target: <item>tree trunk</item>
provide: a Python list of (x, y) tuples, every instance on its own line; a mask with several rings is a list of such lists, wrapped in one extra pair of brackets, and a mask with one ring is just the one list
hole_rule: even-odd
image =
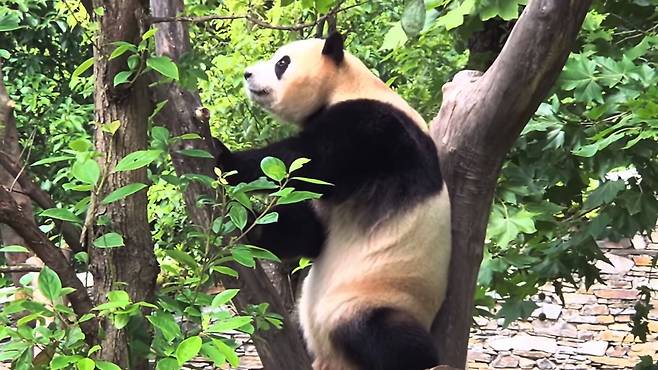
[[(284, 328), (280, 330), (273, 329), (257, 333), (253, 339), (265, 369), (272, 370), (303, 370), (310, 369), (311, 361), (296, 326), (295, 320), (291, 319), (283, 300), (271, 283), (261, 266), (257, 265), (254, 270), (237, 264), (233, 266), (241, 275), (238, 280), (228, 277), (221, 279), (225, 287), (236, 287), (242, 289), (235, 302), (239, 309), (244, 309), (250, 304), (268, 302), (272, 311), (284, 315)], [(213, 170), (215, 165), (213, 161), (183, 156), (177, 153), (178, 150), (194, 148), (213, 152), (208, 124), (196, 118), (196, 110), (202, 107), (198, 93), (185, 90), (173, 83), (172, 85), (162, 86), (155, 91), (156, 101), (168, 101), (156, 119), (167, 127), (173, 136), (189, 133), (201, 133), (205, 140), (184, 141), (172, 146), (170, 152), (174, 166), (178, 175), (194, 173), (215, 177)], [(177, 61), (184, 53), (190, 50), (189, 36), (185, 25), (179, 22), (157, 23), (156, 50), (159, 55), (166, 55)], [(184, 196), (188, 215), (192, 222), (205, 228), (210, 224), (210, 209), (196, 206), (199, 196), (208, 194), (209, 189), (194, 181), (186, 188)], [(179, 0), (151, 0), (152, 17), (174, 16), (183, 11), (183, 2)]]
[[(11, 100), (3, 83), (2, 63), (0, 63), (0, 149), (2, 155), (12, 159), (14, 167), (20, 167), (20, 162), (21, 152), (18, 140), (18, 134), (13, 109), (15, 103)], [(21, 185), (15, 182), (16, 177), (10, 173), (8, 169), (0, 164), (0, 186), (13, 187), (12, 196), (17, 204), (28, 214), (33, 214), (32, 205), (30, 199), (24, 194)], [(19, 245), (27, 247), (23, 238), (12, 228), (5, 224), (0, 224), (0, 240), (3, 245)], [(22, 263), (30, 256), (26, 253), (5, 253), (5, 259), (9, 265), (14, 265)], [(19, 280), (26, 273), (10, 273), (12, 280), (16, 286), (20, 286)]]
[(484, 75), (467, 71), (458, 73), (452, 82), (444, 86), (444, 99), (439, 113), (432, 123), (431, 132), (440, 154), (442, 173), (447, 184), (452, 203), (452, 253), (447, 298), (433, 325), (433, 333), (438, 344), (441, 363), (459, 368), (465, 367), (469, 331), (472, 319), (474, 294), (479, 267), (481, 262), (486, 228), (498, 174), (504, 158), (527, 122), (553, 85), (566, 61), (592, 0), (534, 0), (529, 3), (513, 30), (501, 53)]
[[(94, 51), (95, 101), (95, 120), (98, 125), (119, 121), (120, 127), (113, 135), (97, 128), (95, 135), (95, 149), (100, 154), (101, 180), (93, 195), (86, 224), (85, 240), (89, 248), (90, 268), (94, 278), (94, 298), (96, 302), (104, 302), (108, 291), (119, 289), (126, 290), (132, 301), (152, 301), (154, 297), (156, 277), (159, 270), (154, 254), (154, 248), (146, 212), (147, 200), (146, 191), (141, 191), (118, 201), (105, 205), (100, 202), (109, 192), (132, 183), (147, 183), (147, 170), (143, 168), (131, 171), (113, 172), (117, 163), (128, 154), (147, 148), (147, 121), (152, 108), (148, 94), (147, 80), (140, 76), (131, 84), (113, 88), (113, 80), (116, 73), (126, 68), (126, 60), (124, 56), (109, 61), (108, 57), (114, 48), (113, 42), (122, 41), (138, 44), (141, 39), (140, 25), (143, 15), (147, 10), (142, 2), (135, 0), (113, 1), (94, 0), (93, 8), (104, 7), (104, 13), (100, 18), (100, 31), (96, 43), (101, 48)], [(135, 369), (144, 369), (148, 366), (144, 355), (130, 359), (129, 347), (131, 340), (125, 330), (118, 330), (107, 320), (103, 325), (105, 336), (102, 340), (99, 358), (114, 362), (122, 368)], [(110, 232), (116, 232), (123, 236), (125, 246), (111, 249), (100, 249), (92, 247), (92, 241), (101, 235)], [(98, 216), (104, 216), (111, 221), (109, 225), (101, 226), (96, 224)]]

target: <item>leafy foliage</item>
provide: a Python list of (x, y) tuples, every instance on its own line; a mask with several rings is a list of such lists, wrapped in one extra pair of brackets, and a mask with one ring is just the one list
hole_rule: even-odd
[[(119, 202), (142, 190), (148, 192), (148, 213), (161, 271), (158, 281), (160, 289), (154, 302), (131, 302), (126, 290), (119, 285), (90, 314), (79, 318), (62, 301), (71, 292), (50, 269), (26, 277), (18, 289), (30, 292), (30, 279), (36, 279), (48, 305), (24, 299), (7, 304), (0, 313), (1, 359), (13, 361), (15, 368), (30, 368), (35, 348), (56, 348), (55, 355), (41, 368), (116, 369), (116, 365), (95, 358), (96, 347), (87, 346), (79, 324), (94, 317), (106, 318), (137, 340), (150, 329), (155, 339), (141, 354), (150, 356), (160, 369), (177, 369), (196, 355), (209, 359), (216, 366), (238, 366), (237, 343), (230, 338), (235, 331), (249, 333), (281, 327), (281, 316), (270, 311), (268, 303), (258, 303), (241, 313), (230, 309), (231, 301), (241, 294), (236, 289), (207, 294), (220, 275), (238, 277), (234, 263), (253, 268), (259, 260), (278, 261), (275, 255), (247, 243), (243, 236), (257, 225), (278, 222), (272, 206), (316, 199), (320, 194), (295, 190), (287, 185), (291, 179), (332, 186), (320, 180), (293, 176), (309, 159), (300, 158), (287, 168), (278, 158), (263, 158), (263, 177), (251, 183), (230, 187), (225, 179), (233, 173), (217, 171), (217, 179), (194, 174), (175, 175), (168, 152), (173, 144), (201, 138), (193, 132), (176, 138), (156, 121), (150, 120), (150, 148), (126, 155), (115, 168), (104, 168), (92, 146), (92, 134), (117, 135), (124, 122), (94, 122), (93, 107), (92, 47), (97, 27), (79, 1), (49, 2), (38, 0), (0, 0), (0, 56), (6, 85), (14, 102), (27, 171), (56, 202), (55, 208), (37, 210), (39, 226), (61, 247), (65, 247), (54, 220), (82, 225), (88, 211), (91, 193), (99, 188), (108, 172), (148, 168), (148, 182), (123, 185), (107, 193), (101, 203)], [(614, 2), (598, 1), (587, 17), (577, 45), (553, 91), (528, 124), (503, 167), (491, 215), (476, 298), (476, 314), (492, 314), (496, 294), (505, 301), (496, 315), (508, 323), (528, 316), (536, 306), (530, 299), (544, 283), (553, 282), (559, 291), (563, 283), (595, 283), (600, 277), (593, 263), (604, 258), (595, 242), (605, 238), (616, 240), (653, 229), (658, 215), (658, 119), (656, 4), (650, 1), (629, 0)], [(347, 47), (428, 119), (438, 112), (442, 85), (468, 61), (468, 40), (490, 20), (515, 21), (526, 0), (411, 0), (391, 2), (364, 2), (337, 15), (337, 27), (347, 33)], [(287, 32), (255, 27), (247, 21), (189, 24), (194, 50), (177, 63), (153, 53), (155, 28), (147, 29), (139, 43), (116, 42), (109, 58), (120, 60), (124, 68), (113, 77), (116, 89), (126, 89), (146, 72), (156, 73), (162, 80), (199, 90), (211, 114), (211, 130), (234, 150), (281, 138), (296, 130), (251, 107), (242, 93), (242, 67), (268, 55), (285, 42), (326, 33), (330, 25)], [(272, 24), (289, 24), (310, 21), (338, 4), (332, 0), (239, 1), (206, 2), (186, 1), (185, 15), (256, 13)], [(182, 193), (193, 182), (208, 188), (208, 195), (196, 201), (199, 205), (212, 207), (214, 214), (208, 225), (191, 225), (186, 216)], [(112, 230), (112, 220), (102, 215), (94, 221), (106, 231), (92, 243), (94, 248), (123, 248), (130, 238)], [(650, 291), (644, 289), (636, 306), (632, 333), (641, 339), (646, 338)], [(178, 154), (202, 160), (211, 154), (197, 149), (182, 149)], [(86, 252), (74, 256), (78, 271), (87, 271)], [(4, 246), (3, 253), (21, 252), (21, 246)], [(293, 273), (309, 266), (310, 260), (301, 260)], [(644, 358), (637, 368), (651, 369), (651, 361)], [(23, 318), (12, 322), (11, 315), (28, 312)], [(344, 1), (343, 6), (356, 5), (357, 1)]]

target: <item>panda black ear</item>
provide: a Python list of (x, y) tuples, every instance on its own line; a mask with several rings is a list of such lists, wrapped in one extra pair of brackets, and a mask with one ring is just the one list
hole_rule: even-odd
[(336, 65), (340, 65), (344, 58), (344, 46), (343, 37), (340, 33), (336, 32), (332, 32), (325, 41), (324, 48), (323, 46), (322, 54), (328, 56), (334, 61)]

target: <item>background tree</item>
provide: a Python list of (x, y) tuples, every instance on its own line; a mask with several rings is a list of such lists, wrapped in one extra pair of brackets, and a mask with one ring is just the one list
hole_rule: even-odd
[[(510, 322), (531, 314), (538, 285), (574, 283), (583, 278), (589, 285), (599, 277), (594, 262), (602, 257), (594, 241), (604, 238), (616, 239), (652, 229), (658, 216), (655, 106), (656, 4), (647, 1), (595, 2), (575, 43), (588, 1), (523, 1), (449, 0), (397, 2), (269, 1), (181, 2), (153, 0), (148, 10), (142, 3), (96, 4), (74, 1), (44, 3), (34, 0), (0, 0), (0, 55), (8, 97), (14, 102), (17, 133), (9, 144), (27, 154), (0, 162), (8, 176), (0, 193), (0, 220), (21, 235), (24, 244), (51, 266), (36, 275), (50, 305), (21, 300), (4, 306), (0, 319), (10, 324), (0, 330), (0, 338), (9, 337), (2, 354), (17, 365), (113, 369), (111, 362), (135, 367), (148, 357), (162, 369), (177, 368), (198, 354), (219, 365), (236, 362), (234, 329), (251, 334), (267, 369), (309, 368), (309, 360), (288, 313), (300, 272), (290, 273), (295, 266), (274, 269), (260, 261), (277, 258), (244, 242), (248, 213), (259, 222), (275, 222), (276, 215), (266, 211), (277, 196), (251, 196), (254, 189), (285, 189), (285, 168), (263, 167), (265, 178), (249, 185), (229, 188), (213, 170), (209, 130), (235, 150), (289, 135), (291, 128), (252, 108), (241, 93), (242, 68), (288, 41), (321, 34), (334, 25), (348, 34), (348, 47), (427, 118), (438, 114), (431, 131), (444, 159), (442, 165), (453, 198), (455, 254), (448, 301), (434, 327), (446, 363), (463, 367), (471, 314), (495, 314)], [(73, 273), (93, 271), (95, 291), (88, 296)], [(454, 72), (465, 67), (487, 70), (484, 75), (461, 73), (442, 89)], [(26, 194), (31, 198), (37, 217), (13, 200)], [(635, 315), (634, 334), (643, 336), (643, 316)], [(55, 320), (49, 328), (27, 325), (44, 317)], [(228, 289), (216, 295), (207, 291), (219, 280)], [(10, 314), (23, 310), (29, 313), (23, 321), (9, 321)], [(22, 193), (7, 193), (8, 180), (22, 187)], [(67, 293), (75, 312), (57, 303)], [(155, 257), (160, 268), (158, 290), (154, 290)], [(494, 292), (502, 298), (502, 309), (494, 313)], [(59, 248), (76, 251), (69, 264)], [(569, 52), (573, 51), (559, 80), (554, 84)], [(622, 169), (628, 181), (613, 175)], [(25, 249), (6, 247), (7, 254)], [(94, 64), (94, 78), (86, 72)], [(5, 246), (14, 243), (3, 235)]]

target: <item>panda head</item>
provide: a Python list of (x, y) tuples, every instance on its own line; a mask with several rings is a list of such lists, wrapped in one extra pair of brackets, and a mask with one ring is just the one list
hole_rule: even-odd
[(249, 98), (253, 101), (280, 118), (285, 121), (301, 125), (311, 115), (329, 104), (335, 88), (345, 76), (340, 76), (349, 62), (345, 57), (342, 35), (333, 32), (326, 40), (314, 39), (295, 41), (283, 46), (268, 60), (260, 62), (247, 68), (244, 73), (246, 91)]

